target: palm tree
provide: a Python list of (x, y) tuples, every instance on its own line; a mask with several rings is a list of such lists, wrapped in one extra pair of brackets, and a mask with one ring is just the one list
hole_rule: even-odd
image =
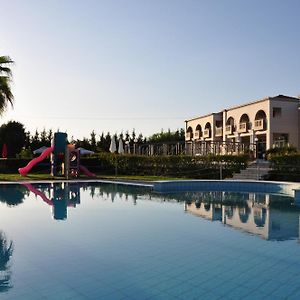
[(13, 242), (12, 241), (8, 241), (4, 232), (0, 231), (0, 294), (4, 292), (6, 292), (12, 287), (11, 282), (11, 275), (10, 266), (9, 262), (14, 250)]
[(11, 90), (10, 84), (12, 79), (12, 73), (10, 68), (9, 67), (10, 64), (14, 63), (9, 56), (0, 56), (0, 115), (4, 112), (9, 102), (13, 107), (13, 102), (14, 98), (12, 93)]

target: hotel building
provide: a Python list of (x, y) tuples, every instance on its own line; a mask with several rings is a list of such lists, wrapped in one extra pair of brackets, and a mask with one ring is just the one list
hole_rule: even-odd
[(265, 151), (275, 146), (279, 146), (288, 145), (293, 146), (300, 150), (300, 98), (279, 95), (274, 97), (269, 97), (245, 104), (226, 109), (217, 113), (213, 113), (191, 119), (185, 121), (186, 127), (185, 144), (186, 142), (186, 154), (193, 155), (202, 155), (210, 153), (217, 154), (235, 154), (248, 152), (252, 152), (255, 157), (263, 158)]

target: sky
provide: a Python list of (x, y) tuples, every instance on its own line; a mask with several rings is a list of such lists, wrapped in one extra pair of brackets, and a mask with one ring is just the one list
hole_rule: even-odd
[(266, 97), (281, 94), (296, 96), (300, 95), (300, 24), (299, 19), (300, 1), (296, 0), (206, 0), (96, 0), (12, 0), (8, 1), (0, 0), (1, 15), (0, 22), (0, 55), (9, 55), (14, 61), (12, 90), (15, 97), (14, 109), (9, 108), (0, 119), (0, 125), (10, 120), (21, 122), (30, 131), (48, 129), (64, 131), (74, 138), (89, 137), (93, 129), (98, 136), (103, 132), (118, 133), (134, 130), (146, 136), (168, 129), (172, 131), (184, 127), (184, 120)]

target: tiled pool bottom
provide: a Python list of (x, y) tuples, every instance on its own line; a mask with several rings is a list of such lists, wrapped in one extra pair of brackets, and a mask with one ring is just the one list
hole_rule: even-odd
[[(64, 186), (58, 185), (33, 186), (32, 192), (26, 187), (5, 186), (0, 188), (0, 229), (7, 240), (6, 250), (12, 240), (13, 246), (11, 256), (7, 263), (0, 257), (0, 299), (268, 299), (300, 299), (300, 267), (299, 214), (297, 209), (285, 205), (265, 206), (265, 199), (278, 200), (279, 196), (254, 194), (199, 193), (157, 196), (147, 190), (109, 185)], [(212, 202), (212, 197), (226, 199), (226, 205)]]

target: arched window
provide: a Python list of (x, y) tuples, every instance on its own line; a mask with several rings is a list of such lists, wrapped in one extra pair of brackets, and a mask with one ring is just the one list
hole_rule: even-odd
[(188, 140), (192, 140), (193, 136), (193, 130), (191, 126), (190, 125), (187, 129), (186, 134), (186, 139)]
[(226, 122), (225, 134), (232, 134), (235, 129), (234, 125), (235, 121), (234, 123), (234, 119), (233, 117), (229, 117)]
[(203, 134), (204, 138), (210, 138), (211, 136), (211, 123), (209, 122), (207, 122), (204, 129), (204, 133)]
[(267, 128), (267, 120), (266, 113), (262, 110), (260, 110), (256, 113), (255, 117), (254, 126), (254, 130), (266, 130)]
[(250, 127), (250, 120), (248, 115), (247, 114), (243, 114), (240, 119), (239, 126), (239, 132), (244, 133), (242, 132), (247, 132)]
[(202, 137), (202, 129), (200, 124), (199, 123), (196, 127), (195, 134), (195, 139), (198, 139)]

